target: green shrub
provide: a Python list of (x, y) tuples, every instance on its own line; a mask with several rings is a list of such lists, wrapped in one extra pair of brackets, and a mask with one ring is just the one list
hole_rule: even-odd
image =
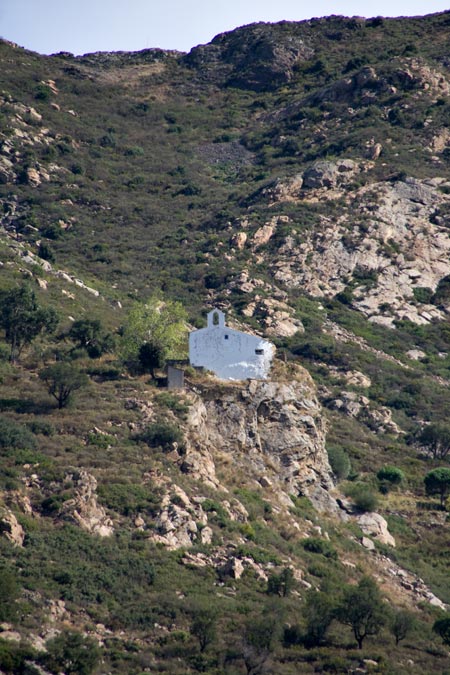
[(337, 553), (329, 541), (315, 537), (311, 537), (306, 539), (302, 542), (304, 549), (309, 552), (314, 553), (320, 554), (327, 558), (334, 559), (336, 560), (338, 557)]
[(427, 304), (431, 302), (433, 295), (433, 290), (427, 287), (415, 287), (413, 290), (413, 294), (415, 299), (418, 303)]
[(185, 415), (189, 410), (189, 405), (179, 399), (176, 395), (169, 392), (164, 392), (157, 395), (156, 398), (156, 402), (160, 405), (165, 407), (180, 415)]
[(38, 675), (39, 672), (30, 662), (35, 655), (33, 651), (30, 647), (23, 646), (0, 638), (0, 669), (2, 673), (14, 675)]
[(176, 426), (167, 422), (157, 422), (148, 426), (142, 433), (138, 435), (137, 439), (144, 442), (151, 447), (162, 447), (163, 450), (170, 450), (174, 443), (177, 443), (179, 447), (184, 445), (184, 438), (181, 430)]
[(103, 504), (112, 510), (124, 516), (129, 516), (140, 512), (144, 512), (156, 515), (160, 503), (159, 493), (150, 486), (138, 485), (127, 483), (118, 483), (108, 482), (99, 486), (97, 491), (99, 498)]
[(116, 439), (112, 436), (108, 434), (104, 433), (98, 433), (92, 432), (88, 434), (87, 441), (88, 445), (96, 447), (102, 449), (106, 449), (110, 447), (116, 443)]
[(392, 466), (385, 466), (377, 472), (377, 478), (380, 484), (380, 492), (386, 493), (395, 486), (399, 486), (404, 480), (404, 474), (401, 470), (396, 467)]
[(345, 493), (347, 496), (351, 497), (357, 508), (362, 511), (367, 512), (375, 511), (378, 506), (378, 501), (377, 497), (368, 484), (359, 482), (347, 486)]
[(16, 604), (16, 600), (19, 595), (19, 587), (16, 576), (13, 571), (3, 565), (0, 568), (0, 621), (11, 621), (15, 616), (17, 611)]
[(15, 422), (5, 417), (0, 417), (0, 448), (9, 449), (35, 449), (36, 445), (36, 441), (30, 430), (25, 426)]
[(45, 436), (50, 437), (54, 435), (55, 431), (54, 427), (51, 423), (44, 420), (36, 419), (27, 423), (27, 426), (33, 434), (41, 434)]
[(340, 446), (327, 447), (328, 458), (333, 472), (338, 480), (345, 480), (348, 476), (350, 472), (351, 466), (350, 460), (348, 454)]
[(221, 504), (217, 501), (207, 498), (201, 504), (204, 511), (209, 514), (208, 517), (208, 522), (217, 524), (220, 527), (226, 527), (230, 523), (230, 519), (228, 513)]
[(36, 88), (35, 90), (35, 94), (34, 95), (36, 100), (42, 101), (45, 102), (49, 101), (51, 97), (52, 91), (49, 86), (43, 83), (39, 83)]
[(46, 643), (47, 652), (41, 659), (44, 664), (53, 673), (58, 673), (63, 670), (70, 675), (90, 675), (96, 667), (100, 659), (101, 652), (96, 641), (91, 638), (85, 637), (79, 633), (69, 631), (65, 631)]

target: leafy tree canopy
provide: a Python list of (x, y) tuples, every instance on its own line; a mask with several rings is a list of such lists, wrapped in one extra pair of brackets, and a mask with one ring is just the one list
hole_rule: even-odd
[(154, 377), (156, 369), (164, 367), (166, 356), (166, 351), (163, 345), (150, 341), (142, 344), (139, 350), (138, 356), (140, 365), (144, 372), (149, 372)]
[(24, 347), (32, 342), (40, 333), (45, 332), (51, 333), (55, 330), (58, 322), (56, 313), (53, 308), (44, 308), (39, 305), (34, 292), (28, 284), (23, 285), (0, 294), (0, 327), (4, 328), (6, 341), (10, 346), (10, 361), (15, 362), (19, 357)]
[(87, 385), (88, 381), (86, 374), (82, 373), (72, 364), (65, 362), (58, 362), (40, 371), (39, 376), (47, 385), (49, 394), (55, 398), (58, 403), (58, 408), (61, 409), (67, 405), (73, 393), (77, 390)]
[(111, 335), (105, 332), (99, 320), (82, 319), (74, 322), (67, 335), (79, 348), (85, 349), (92, 358), (96, 358), (102, 354), (111, 350), (113, 346), (113, 339)]
[(305, 597), (305, 603), (303, 613), (306, 623), (306, 633), (304, 638), (306, 646), (317, 646), (324, 642), (329, 627), (334, 617), (335, 606), (335, 602), (329, 593), (321, 591), (309, 590)]
[(363, 642), (366, 637), (372, 635), (376, 635), (384, 624), (386, 620), (387, 611), (383, 603), (382, 597), (377, 585), (370, 577), (363, 577), (356, 587), (352, 586), (346, 589), (342, 599), (336, 611), (336, 617), (343, 623), (348, 625), (352, 628), (354, 636), (358, 644), (359, 649), (362, 649)]
[(444, 467), (439, 467), (429, 472), (424, 479), (425, 487), (427, 495), (432, 495), (439, 494), (441, 505), (443, 505), (446, 498), (450, 491), (450, 468)]
[(415, 618), (408, 610), (395, 610), (392, 615), (389, 628), (395, 639), (397, 646), (400, 641), (404, 639), (413, 628), (415, 624)]
[(52, 673), (58, 673), (62, 670), (68, 675), (90, 675), (96, 667), (99, 661), (101, 652), (96, 642), (92, 639), (75, 632), (70, 631), (66, 631), (47, 642), (47, 653), (43, 658), (45, 665), (49, 668)]
[(136, 303), (130, 311), (122, 331), (121, 353), (124, 360), (138, 362), (140, 349), (143, 344), (148, 343), (162, 347), (167, 358), (184, 358), (186, 354), (187, 326), (187, 315), (182, 303), (175, 301), (164, 301), (158, 295), (154, 295), (145, 303)]
[(448, 614), (440, 619), (436, 620), (433, 626), (433, 631), (437, 633), (441, 637), (443, 641), (446, 645), (450, 646), (450, 613), (446, 613)]
[(444, 424), (428, 424), (419, 435), (419, 442), (424, 446), (431, 451), (434, 459), (444, 459), (450, 451), (450, 425)]

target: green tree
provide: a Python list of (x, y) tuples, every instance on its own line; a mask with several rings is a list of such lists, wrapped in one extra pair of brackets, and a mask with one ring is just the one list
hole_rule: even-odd
[(166, 360), (166, 350), (164, 346), (158, 343), (152, 341), (150, 342), (146, 342), (141, 345), (138, 356), (140, 365), (144, 372), (149, 372), (154, 379), (156, 370), (164, 367)]
[(77, 348), (85, 349), (90, 357), (95, 358), (109, 351), (113, 348), (113, 339), (111, 335), (105, 332), (99, 320), (82, 319), (74, 322), (66, 335), (74, 342)]
[(424, 480), (426, 492), (428, 496), (438, 494), (440, 498), (440, 503), (443, 507), (446, 498), (450, 492), (450, 468), (444, 467), (440, 467), (430, 471), (425, 477)]
[(327, 452), (330, 465), (334, 474), (338, 480), (345, 480), (348, 476), (350, 472), (351, 466), (350, 460), (348, 454), (341, 448), (337, 446), (327, 447)]
[(42, 659), (46, 667), (53, 673), (59, 673), (63, 670), (66, 675), (90, 675), (96, 667), (99, 661), (101, 653), (97, 643), (92, 639), (84, 636), (79, 633), (71, 631), (65, 631), (60, 634), (46, 643), (47, 653)]
[(247, 675), (259, 675), (266, 671), (267, 663), (272, 652), (273, 652), (278, 635), (280, 626), (275, 615), (267, 616), (265, 615), (258, 619), (253, 619), (247, 622), (243, 630), (241, 656), (243, 660)]
[(389, 624), (390, 631), (394, 637), (397, 646), (401, 640), (405, 639), (409, 632), (411, 631), (415, 624), (414, 616), (406, 610), (397, 610), (392, 613)]
[(19, 595), (19, 586), (15, 574), (9, 569), (3, 566), (0, 569), (0, 621), (10, 621), (15, 617), (17, 609), (16, 606), (16, 601)]
[(346, 589), (342, 598), (336, 610), (335, 615), (340, 622), (350, 626), (352, 630), (359, 649), (362, 649), (363, 642), (366, 637), (377, 634), (386, 621), (387, 611), (380, 592), (375, 582), (369, 577), (363, 577), (360, 581), (357, 586), (352, 586)]
[(434, 459), (443, 459), (450, 453), (450, 426), (445, 424), (430, 424), (425, 427), (419, 435), (418, 439), (420, 444), (426, 447), (431, 452)]
[(29, 285), (25, 284), (0, 294), (0, 327), (4, 329), (6, 342), (10, 345), (10, 361), (15, 362), (20, 356), (25, 346), (29, 344), (40, 334), (45, 332), (50, 333), (55, 330), (58, 322), (56, 313), (53, 308), (44, 308), (39, 305), (34, 292)]
[(217, 634), (216, 624), (217, 620), (217, 612), (211, 608), (205, 607), (201, 607), (194, 611), (190, 631), (193, 636), (198, 640), (201, 654), (207, 649), (207, 647), (215, 641)]
[(65, 362), (58, 362), (40, 371), (39, 375), (40, 379), (46, 383), (49, 394), (55, 398), (58, 404), (60, 410), (68, 404), (74, 392), (87, 385), (88, 381), (88, 377), (72, 364)]
[(186, 356), (187, 331), (187, 314), (180, 302), (172, 301), (164, 301), (154, 294), (147, 303), (136, 303), (129, 312), (126, 322), (122, 330), (121, 354), (125, 361), (139, 363), (139, 350), (144, 343), (151, 343), (163, 349), (167, 358), (182, 358)]
[(445, 645), (450, 646), (450, 613), (447, 613), (445, 616), (435, 621), (433, 625), (433, 631), (439, 635), (442, 639)]
[(317, 646), (321, 644), (325, 641), (327, 631), (334, 618), (335, 608), (335, 602), (329, 593), (321, 591), (311, 590), (306, 593), (305, 602), (303, 613), (306, 623), (306, 631), (304, 641), (307, 647)]
[(380, 486), (380, 491), (385, 494), (389, 492), (394, 486), (399, 486), (404, 480), (404, 474), (401, 470), (396, 467), (392, 466), (386, 466), (377, 471), (377, 478), (379, 482)]
[(294, 583), (294, 577), (292, 569), (288, 568), (284, 568), (280, 574), (273, 573), (269, 576), (267, 589), (267, 593), (271, 595), (277, 595), (281, 597), (287, 597), (291, 593)]

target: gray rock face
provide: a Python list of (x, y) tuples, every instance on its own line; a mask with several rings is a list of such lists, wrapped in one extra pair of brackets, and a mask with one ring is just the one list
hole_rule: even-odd
[(5, 507), (0, 507), (0, 534), (3, 534), (13, 545), (22, 547), (25, 536), (24, 530), (11, 510)]
[(375, 433), (391, 433), (397, 435), (404, 432), (401, 430), (392, 418), (392, 411), (383, 405), (378, 408), (373, 408), (368, 398), (355, 392), (342, 391), (339, 398), (335, 399), (328, 404), (330, 408), (338, 410), (350, 417), (353, 417), (368, 425)]
[(315, 163), (303, 173), (303, 188), (309, 189), (320, 188), (330, 188), (354, 175), (358, 168), (356, 163), (352, 160), (348, 159), (344, 159), (336, 162), (324, 161), (320, 161)]
[(197, 503), (189, 498), (182, 488), (176, 485), (171, 485), (161, 502), (161, 509), (155, 523), (155, 531), (148, 537), (153, 541), (164, 545), (170, 549), (176, 549), (182, 547), (189, 548), (195, 543), (210, 544), (212, 537), (212, 530), (207, 525), (207, 516), (201, 507), (201, 503)]
[(66, 519), (70, 520), (86, 531), (103, 537), (112, 535), (114, 530), (112, 520), (108, 517), (104, 508), (97, 503), (97, 497), (96, 493), (97, 481), (94, 476), (85, 471), (80, 471), (76, 476), (72, 476), (72, 479), (75, 483), (75, 494), (74, 498), (64, 502), (60, 515)]
[(274, 89), (290, 81), (292, 77), (295, 64), (312, 56), (313, 50), (300, 38), (295, 38), (275, 25), (260, 23), (247, 26), (216, 36), (210, 44), (195, 47), (184, 59), (187, 64), (199, 70), (205, 78), (223, 81), (232, 86), (259, 91)]
[[(205, 457), (204, 465), (208, 466), (217, 454), (227, 457), (236, 471), (243, 471), (247, 479), (254, 478), (255, 482), (264, 476), (266, 485), (277, 494), (281, 502), (288, 503), (290, 494), (308, 494), (318, 488), (325, 490), (332, 487), (331, 472), (325, 447), (325, 431), (323, 419), (313, 383), (308, 373), (302, 368), (296, 367), (288, 381), (253, 381), (225, 386), (207, 385), (199, 392), (200, 396), (193, 403), (188, 424), (187, 456), (193, 451)], [(209, 482), (218, 481), (215, 472), (206, 477)]]
[(394, 537), (389, 533), (386, 520), (378, 513), (370, 512), (372, 513), (365, 513), (358, 517), (358, 523), (364, 533), (377, 539), (380, 543), (395, 547), (396, 543)]
[[(279, 248), (277, 259), (271, 262), (275, 280), (291, 288), (299, 287), (316, 297), (331, 297), (345, 290), (346, 284), (353, 280), (352, 305), (368, 317), (370, 321), (392, 327), (394, 319), (408, 319), (421, 325), (444, 317), (444, 308), (416, 301), (413, 289), (426, 288), (433, 292), (441, 279), (450, 274), (450, 240), (445, 223), (440, 221), (439, 211), (447, 208), (450, 198), (439, 186), (448, 187), (444, 180), (437, 178), (424, 181), (408, 178), (402, 181), (373, 184), (362, 188), (347, 198), (361, 214), (362, 222), (356, 224), (345, 207), (338, 222), (324, 218), (320, 228), (312, 229), (299, 243), (287, 242)], [(318, 199), (325, 187), (331, 194), (336, 174), (326, 161), (325, 166), (315, 167), (306, 183), (310, 185), (308, 199)]]

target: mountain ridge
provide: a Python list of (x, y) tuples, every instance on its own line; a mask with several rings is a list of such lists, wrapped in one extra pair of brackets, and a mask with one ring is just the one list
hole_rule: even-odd
[[(34, 338), (17, 363), (9, 363), (6, 331), (0, 354), (1, 549), (7, 597), (0, 654), (0, 671), (9, 672), (72, 672), (64, 657), (79, 643), (102, 649), (102, 661), (78, 666), (76, 672), (140, 675), (148, 670), (176, 673), (351, 672), (446, 673), (449, 651), (432, 626), (448, 612), (448, 503), (427, 490), (424, 477), (449, 464), (446, 442), (450, 371), (449, 153), (450, 63), (446, 54), (450, 15), (446, 12), (421, 18), (398, 19), (343, 17), (244, 26), (185, 53), (168, 50), (41, 56), (0, 40), (0, 287), (3, 299), (26, 283), (40, 305), (59, 310), (59, 332)], [(159, 296), (162, 307), (181, 300), (191, 329), (203, 326), (205, 312), (216, 306), (228, 314), (230, 326), (269, 337), (278, 354), (268, 381), (223, 382), (187, 367), (185, 391), (167, 390), (158, 365), (155, 378), (120, 357), (130, 310)], [(365, 585), (369, 574), (384, 594), (382, 618), (359, 651), (349, 629), (340, 619), (347, 594)], [(53, 408), (40, 373), (62, 359), (88, 377), (89, 388), (79, 390), (68, 408)], [(406, 611), (407, 632), (394, 649), (395, 620)], [(323, 633), (315, 634), (311, 606), (325, 608)], [(81, 323), (99, 334), (78, 339), (70, 330)], [(427, 440), (427, 429), (439, 435), (437, 445)], [(205, 623), (217, 628), (205, 637)]]

